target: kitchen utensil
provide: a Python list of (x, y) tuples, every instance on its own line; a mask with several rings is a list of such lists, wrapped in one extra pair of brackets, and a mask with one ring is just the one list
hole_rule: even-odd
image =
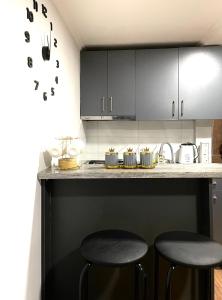
[(187, 142), (180, 145), (179, 154), (179, 163), (184, 164), (191, 164), (196, 162), (196, 158), (198, 157), (198, 152), (196, 144)]
[(153, 164), (153, 159), (154, 159), (152, 151), (151, 153), (148, 147), (144, 148), (140, 153), (140, 162), (141, 168), (150, 168)]
[(58, 165), (59, 169), (64, 170), (74, 169), (78, 169), (79, 168), (77, 160), (77, 151), (75, 146), (73, 142), (77, 139), (70, 136), (66, 136), (64, 137), (57, 138), (60, 143), (60, 146), (61, 156), (58, 160)]
[(134, 150), (132, 148), (128, 148), (126, 152), (124, 152), (123, 157), (124, 161), (123, 166), (124, 164), (124, 168), (130, 168), (128, 169), (135, 168), (137, 167), (137, 164), (136, 153), (132, 151)]
[(74, 169), (78, 169), (79, 167), (77, 163), (77, 159), (75, 158), (61, 158), (63, 159), (59, 159), (58, 162), (59, 169), (64, 170)]
[(117, 151), (116, 153), (114, 148), (110, 148), (105, 154), (105, 164), (106, 168), (118, 168), (119, 166), (118, 156), (118, 152)]

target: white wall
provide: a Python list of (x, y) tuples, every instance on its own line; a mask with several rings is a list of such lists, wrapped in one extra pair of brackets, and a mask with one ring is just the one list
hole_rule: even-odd
[[(40, 295), (40, 187), (36, 177), (38, 171), (46, 166), (49, 162), (43, 154), (45, 148), (55, 136), (66, 134), (77, 136), (80, 128), (79, 111), (79, 50), (70, 36), (57, 12), (49, 0), (38, 1), (39, 5), (44, 4), (48, 7), (48, 23), (40, 12), (36, 13), (34, 23), (30, 23), (26, 18), (26, 7), (32, 8), (33, 0), (2, 0), (0, 14), (1, 41), (0, 54), (0, 135), (1, 186), (0, 191), (0, 237), (1, 241), (0, 252), (0, 300), (38, 300)], [(44, 63), (41, 57), (41, 31), (49, 31), (49, 21), (53, 21), (54, 31), (58, 40), (58, 47), (55, 54), (60, 61), (61, 67), (58, 74), (60, 83), (55, 91), (56, 95), (44, 102), (42, 98), (43, 90), (50, 88), (54, 79), (54, 66), (48, 67), (50, 63)], [(27, 55), (33, 56), (34, 64), (33, 69), (29, 69), (26, 64)], [(30, 31), (32, 43), (28, 44), (24, 41), (24, 30)], [(40, 80), (40, 90), (34, 91), (33, 80)], [(43, 86), (43, 78), (45, 78), (45, 82)]]
[[(181, 143), (188, 142), (192, 142), (198, 145), (202, 142), (208, 142), (211, 148), (212, 141), (211, 137), (212, 125), (212, 121), (140, 121), (142, 122), (134, 121), (85, 121), (84, 126), (86, 138), (86, 145), (83, 158), (87, 160), (94, 159), (104, 159), (104, 154), (110, 147), (114, 147), (119, 154), (119, 157), (122, 158), (122, 154), (128, 147), (132, 147), (137, 153), (139, 159), (139, 151), (147, 146), (154, 152), (158, 152), (160, 147), (161, 143), (170, 142), (173, 147), (174, 153), (176, 153)], [(170, 158), (171, 156), (169, 147), (165, 146), (164, 149), (166, 158)]]
[[(57, 12), (49, 0), (40, 0), (39, 4), (44, 3), (48, 9), (48, 21), (52, 21), (58, 42), (56, 57), (60, 60), (61, 68), (58, 75), (60, 84), (56, 90), (56, 95), (44, 102), (42, 98), (42, 92), (51, 86), (54, 77), (53, 66), (48, 73), (47, 65), (41, 58), (41, 30), (48, 32), (48, 24), (39, 11), (35, 17), (35, 21), (31, 24), (26, 18), (26, 7), (32, 7), (33, 0), (2, 0), (0, 14), (1, 45), (0, 50), (0, 159), (1, 172), (0, 203), (0, 236), (1, 240), (0, 253), (0, 299), (9, 300), (38, 300), (40, 295), (40, 187), (36, 178), (37, 172), (45, 167), (49, 162), (44, 151), (54, 137), (67, 134), (78, 136), (81, 125), (79, 118), (79, 50), (64, 26)], [(146, 136), (145, 132), (152, 133), (152, 138), (143, 143), (157, 143), (155, 127), (148, 127), (155, 124), (148, 125), (136, 122), (126, 123), (87, 123), (86, 134), (88, 143), (86, 149), (90, 143), (95, 145), (95, 151), (90, 152), (94, 158), (96, 154), (101, 154), (111, 142), (116, 144), (120, 138), (122, 144), (127, 144), (136, 136), (141, 139)], [(179, 128), (174, 127), (176, 123), (161, 123), (159, 131), (164, 129), (161, 141), (167, 140), (177, 143), (188, 140), (187, 136), (194, 138), (194, 128), (192, 123), (178, 123)], [(29, 45), (24, 42), (24, 30), (29, 30), (34, 40)], [(33, 56), (34, 64), (33, 69), (29, 69), (26, 64), (27, 55)], [(33, 80), (38, 79), (41, 85), (39, 91), (34, 91)], [(122, 131), (114, 130), (119, 126), (123, 126)], [(138, 126), (140, 127), (141, 136), (137, 133)], [(175, 131), (180, 139), (174, 139)], [(42, 87), (43, 77), (46, 81)]]

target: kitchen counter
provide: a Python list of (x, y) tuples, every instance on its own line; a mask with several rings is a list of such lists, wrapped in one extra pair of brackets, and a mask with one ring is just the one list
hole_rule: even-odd
[(193, 164), (189, 165), (175, 164), (161, 164), (157, 165), (155, 169), (106, 169), (102, 164), (94, 165), (84, 164), (77, 170), (67, 170), (69, 171), (54, 170), (50, 168), (44, 170), (38, 173), (38, 180), (51, 179), (90, 179), (129, 178), (222, 178), (222, 164), (211, 163), (213, 164)]
[[(220, 241), (222, 224), (221, 216), (222, 206), (222, 164), (195, 164), (191, 165), (171, 164), (157, 165), (156, 169), (107, 169), (101, 164), (92, 165), (83, 164), (79, 170), (63, 171), (48, 169), (41, 171), (38, 175), (41, 184), (42, 276), (43, 287), (42, 300), (59, 295), (56, 299), (63, 299), (61, 292), (66, 291), (67, 299), (78, 299), (78, 287), (81, 261), (79, 257), (79, 246), (83, 238), (89, 233), (107, 228), (119, 228), (137, 233), (143, 237), (151, 247), (158, 233), (170, 230), (184, 230), (201, 233)], [(195, 284), (199, 299), (206, 300), (210, 289), (213, 296), (213, 290), (210, 286), (209, 273), (204, 270), (199, 279)], [(188, 286), (190, 281), (186, 272), (180, 281), (188, 284), (183, 291), (183, 299), (192, 299), (192, 294), (188, 292), (194, 290)], [(149, 252), (144, 266), (153, 277), (152, 251)], [(116, 273), (113, 281), (122, 280), (120, 287), (126, 285), (126, 290), (132, 291), (125, 281), (124, 273)], [(104, 286), (99, 270), (95, 275), (98, 283), (98, 290), (102, 290)], [(98, 299), (98, 294), (94, 293), (91, 298)], [(152, 286), (150, 292), (152, 300)]]

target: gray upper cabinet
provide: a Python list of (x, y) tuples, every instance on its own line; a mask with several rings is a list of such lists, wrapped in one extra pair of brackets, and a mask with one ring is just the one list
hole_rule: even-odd
[(108, 52), (108, 90), (107, 109), (107, 113), (111, 115), (118, 116), (135, 116), (135, 50), (112, 50)]
[(82, 51), (81, 54), (81, 75), (80, 79), (81, 107), (81, 116), (98, 116), (105, 112), (105, 103), (107, 96), (107, 51)]
[(179, 51), (179, 119), (222, 119), (222, 47), (218, 46), (211, 46), (209, 47), (200, 47), (180, 48)]
[(222, 46), (211, 46), (209, 47), (193, 47), (158, 49), (81, 51), (81, 116), (103, 116), (130, 117), (130, 119), (145, 120), (169, 120), (222, 119)]
[(171, 120), (178, 119), (178, 48), (173, 48), (171, 49), (156, 49), (136, 50), (136, 120)]
[(109, 51), (82, 51), (81, 56), (81, 116), (112, 116), (135, 117), (135, 50), (111, 50)]

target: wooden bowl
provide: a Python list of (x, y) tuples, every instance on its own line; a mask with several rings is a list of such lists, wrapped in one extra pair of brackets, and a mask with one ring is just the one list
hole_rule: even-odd
[(59, 169), (64, 170), (77, 169), (78, 167), (77, 163), (76, 158), (62, 158), (61, 160), (60, 158), (58, 163)]

